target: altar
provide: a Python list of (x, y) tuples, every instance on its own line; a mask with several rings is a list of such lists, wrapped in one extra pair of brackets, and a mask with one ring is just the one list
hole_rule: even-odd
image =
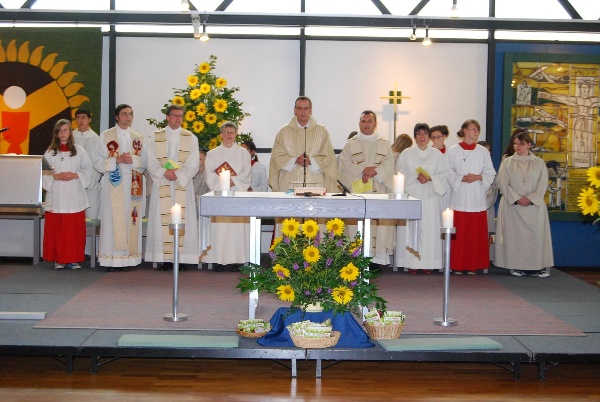
[[(344, 196), (329, 195), (314, 197), (295, 196), (291, 194), (276, 192), (228, 192), (228, 196), (218, 196), (212, 191), (200, 197), (199, 209), (200, 215), (205, 221), (213, 216), (237, 216), (250, 218), (250, 250), (249, 263), (260, 265), (261, 218), (349, 218), (358, 219), (358, 229), (364, 239), (363, 252), (365, 256), (369, 256), (371, 246), (370, 219), (397, 219), (420, 220), (422, 216), (421, 200), (410, 197), (403, 199), (392, 198), (386, 194), (363, 194), (359, 195), (351, 194)], [(252, 291), (249, 296), (249, 319), (255, 319), (255, 311), (258, 301), (258, 291)]]

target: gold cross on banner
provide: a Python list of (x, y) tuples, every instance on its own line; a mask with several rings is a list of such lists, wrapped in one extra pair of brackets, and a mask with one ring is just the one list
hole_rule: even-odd
[(397, 90), (397, 84), (398, 83), (394, 82), (394, 90), (389, 92), (389, 96), (381, 96), (380, 99), (388, 99), (390, 104), (394, 104), (394, 124), (393, 122), (394, 141), (396, 138), (396, 132), (397, 112), (398, 104), (402, 104), (402, 99), (410, 99), (410, 97), (402, 96), (402, 92)]

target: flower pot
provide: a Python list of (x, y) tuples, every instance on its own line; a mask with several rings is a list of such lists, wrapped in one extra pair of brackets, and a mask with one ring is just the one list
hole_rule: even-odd
[(311, 304), (309, 304), (305, 305), (305, 309), (303, 309), (307, 312), (322, 312), (323, 310), (323, 308), (319, 302)]

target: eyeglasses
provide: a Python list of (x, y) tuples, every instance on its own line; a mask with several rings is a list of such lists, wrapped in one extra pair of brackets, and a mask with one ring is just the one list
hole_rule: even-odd
[(306, 111), (311, 109), (311, 107), (295, 107), (296, 110)]
[(225, 131), (221, 134), (236, 134), (235, 131)]
[(175, 114), (173, 114), (169, 115), (172, 117), (179, 118), (183, 118), (183, 115)]
[(432, 140), (436, 140), (441, 139), (444, 137), (442, 136), (432, 136), (430, 137)]

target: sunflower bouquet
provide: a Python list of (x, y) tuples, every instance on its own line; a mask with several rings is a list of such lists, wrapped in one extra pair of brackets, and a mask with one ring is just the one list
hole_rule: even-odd
[[(242, 111), (242, 103), (234, 99), (234, 94), (240, 90), (236, 87), (227, 88), (227, 80), (222, 77), (217, 77), (213, 71), (216, 65), (217, 57), (212, 54), (208, 60), (195, 67), (194, 73), (187, 77), (187, 87), (182, 89), (174, 89), (174, 97), (163, 106), (162, 112), (166, 114), (166, 109), (171, 105), (185, 106), (186, 110), (182, 127), (189, 130), (197, 136), (201, 148), (213, 149), (220, 144), (219, 128), (224, 121), (231, 121), (238, 125), (249, 114)], [(166, 119), (160, 122), (155, 119), (147, 119), (149, 123), (159, 128), (164, 128), (167, 124)], [(250, 135), (241, 133), (237, 136), (236, 141), (241, 142), (252, 139)]]
[(600, 167), (597, 166), (591, 167), (587, 170), (588, 181), (590, 182), (590, 187), (583, 189), (580, 193), (578, 199), (578, 204), (581, 210), (584, 215), (596, 215), (597, 217), (593, 222), (593, 224), (600, 223)]
[(371, 257), (363, 257), (362, 250), (363, 243), (359, 233), (352, 239), (344, 235), (344, 222), (337, 218), (329, 220), (326, 225), (326, 231), (322, 234), (316, 220), (308, 219), (302, 223), (290, 217), (282, 222), (282, 236), (276, 238), (271, 246), (269, 255), (271, 262), (267, 268), (253, 264), (242, 267), (241, 271), (250, 275), (241, 279), (237, 287), (243, 292), (255, 290), (276, 294), (283, 301), (291, 302), (291, 312), (298, 309), (305, 310), (308, 305), (319, 304), (326, 310), (331, 310), (337, 313), (348, 312), (359, 313), (359, 306), (371, 306), (385, 311), (386, 301), (377, 295), (377, 285), (369, 281), (380, 274), (368, 270)]

